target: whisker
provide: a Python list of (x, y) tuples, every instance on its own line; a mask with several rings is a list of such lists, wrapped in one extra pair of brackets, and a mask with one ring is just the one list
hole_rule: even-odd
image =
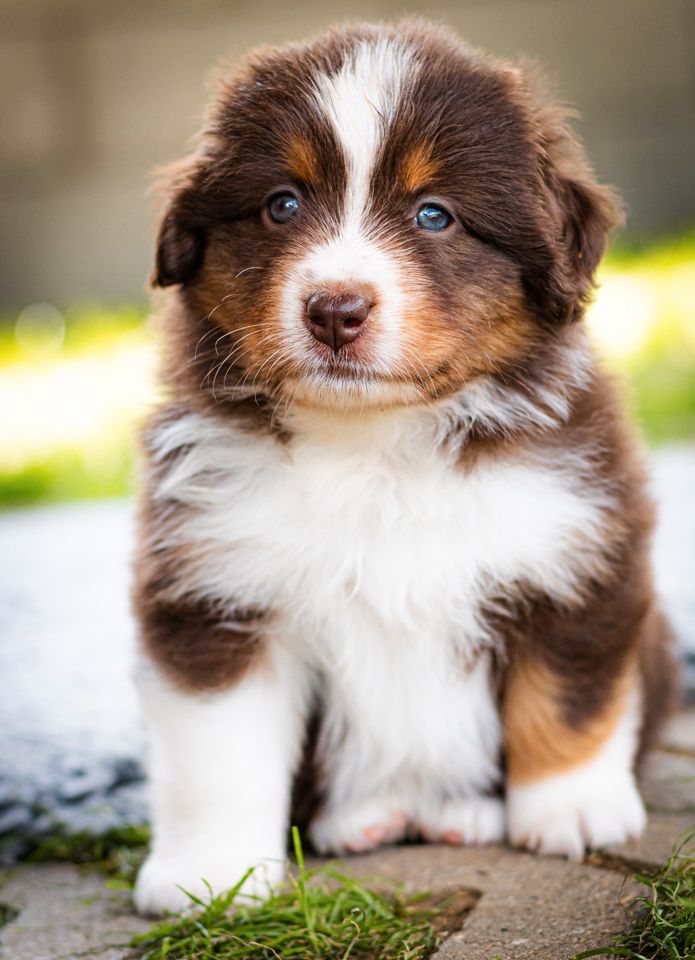
[[(216, 385), (217, 378), (224, 367), (227, 366), (223, 382), (223, 390), (227, 390), (226, 381), (229, 373), (233, 366), (234, 362), (241, 352), (241, 343), (253, 334), (248, 333), (238, 342), (227, 356), (223, 358), (220, 364), (216, 366), (211, 389), (215, 402), (217, 402)], [(274, 332), (265, 336), (259, 341), (258, 346), (262, 346), (265, 343), (274, 339), (277, 335)], [(201, 382), (201, 388), (212, 372), (212, 369)], [(243, 387), (245, 384), (245, 378), (237, 387)]]

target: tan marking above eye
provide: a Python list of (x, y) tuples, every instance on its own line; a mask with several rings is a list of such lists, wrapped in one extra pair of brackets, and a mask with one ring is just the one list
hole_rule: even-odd
[(428, 184), (438, 172), (439, 166), (432, 156), (432, 146), (427, 143), (420, 143), (411, 149), (405, 156), (400, 165), (400, 180), (405, 190), (412, 193), (417, 191)]
[(306, 139), (297, 134), (293, 134), (289, 141), (285, 158), (291, 175), (304, 183), (315, 181), (318, 175), (318, 164), (315, 151), (311, 143)]

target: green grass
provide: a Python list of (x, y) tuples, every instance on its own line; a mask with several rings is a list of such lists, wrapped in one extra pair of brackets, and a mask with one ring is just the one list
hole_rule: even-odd
[[(437, 897), (426, 894), (405, 895), (399, 884), (374, 878), (368, 886), (338, 871), (330, 864), (310, 869), (306, 867), (298, 831), (292, 828), (296, 866), (290, 866), (290, 880), (262, 903), (243, 895), (242, 887), (252, 871), (248, 872), (232, 890), (215, 895), (211, 889), (208, 903), (190, 895), (191, 911), (169, 918), (131, 941), (132, 960), (212, 960), (271, 960), (299, 958), (329, 960), (423, 960), (433, 954), (444, 936), (461, 928), (465, 916), (475, 904), (476, 896), (464, 890)], [(99, 836), (86, 832), (69, 834), (59, 833), (37, 840), (22, 858), (31, 863), (67, 862), (97, 869), (106, 876), (108, 887), (131, 888), (146, 853), (150, 837), (149, 827), (117, 828)]]
[(110, 436), (109, 443), (94, 447), (88, 452), (78, 447), (65, 447), (49, 452), (43, 457), (31, 460), (18, 469), (0, 467), (0, 507), (15, 507), (34, 504), (84, 499), (118, 498), (129, 495), (133, 490), (134, 446), (131, 436), (120, 434)]
[(99, 835), (86, 831), (71, 833), (58, 832), (35, 840), (21, 859), (31, 863), (62, 862), (93, 866), (115, 882), (115, 886), (132, 886), (137, 872), (146, 854), (150, 838), (150, 831), (148, 826), (127, 826), (112, 829)]
[(639, 912), (629, 931), (618, 938), (612, 946), (586, 951), (576, 955), (572, 960), (583, 960), (587, 958), (606, 955), (627, 957), (633, 960), (695, 960), (695, 855), (686, 851), (695, 841), (694, 833), (684, 839), (681, 845), (660, 869), (650, 874), (638, 874), (634, 878), (647, 888), (646, 892), (635, 899), (633, 906), (639, 908)]
[(442, 939), (432, 924), (433, 910), (423, 908), (422, 897), (407, 897), (397, 890), (386, 893), (369, 888), (329, 866), (306, 869), (298, 834), (294, 828), (293, 834), (297, 866), (288, 884), (263, 902), (249, 904), (239, 896), (251, 870), (229, 892), (215, 896), (211, 891), (208, 903), (188, 894), (195, 912), (165, 921), (132, 941), (134, 956), (142, 960), (213, 960), (349, 960), (422, 960), (433, 955)]
[[(439, 900), (427, 894), (405, 895), (401, 888), (387, 881), (371, 879), (369, 886), (338, 871), (333, 865), (306, 868), (298, 832), (292, 829), (297, 866), (291, 869), (291, 881), (263, 902), (254, 902), (242, 892), (250, 870), (231, 891), (211, 895), (207, 902), (189, 894), (191, 910), (165, 920), (132, 940), (132, 960), (299, 960), (422, 960), (431, 956), (447, 934), (459, 929), (476, 899), (466, 891)], [(688, 836), (659, 870), (634, 877), (646, 890), (634, 900), (630, 912), (636, 916), (629, 930), (611, 945), (578, 953), (571, 960), (617, 955), (635, 960), (695, 960), (695, 853), (691, 852), (695, 833)], [(31, 862), (66, 862), (91, 865), (107, 876), (109, 886), (131, 887), (147, 849), (150, 830), (146, 827), (125, 827), (97, 836), (87, 833), (49, 836), (37, 842), (24, 858)], [(0, 903), (0, 925), (11, 922), (17, 914), (10, 906), (4, 914)]]
[(675, 441), (693, 441), (695, 437), (695, 369), (679, 369), (670, 364), (651, 362), (638, 365), (626, 378), (632, 408), (646, 438), (653, 446)]
[(44, 305), (30, 314), (28, 323), (19, 318), (0, 318), (0, 402), (10, 414), (4, 428), (0, 423), (0, 505), (7, 507), (45, 502), (125, 496), (132, 491), (135, 429), (153, 391), (148, 361), (152, 355), (152, 341), (145, 322), (146, 311), (142, 305), (109, 306), (93, 304), (70, 308), (63, 313)]
[(678, 236), (667, 238), (647, 246), (617, 246), (606, 259), (604, 269), (607, 277), (620, 277), (637, 284), (640, 291), (649, 298), (652, 318), (647, 334), (637, 351), (621, 359), (615, 365), (626, 383), (634, 411), (649, 441), (655, 444), (671, 441), (695, 438), (695, 231)]
[(19, 915), (19, 910), (11, 905), (4, 902), (0, 901), (0, 929), (15, 920)]
[(658, 268), (671, 267), (692, 259), (695, 248), (695, 228), (673, 235), (667, 235), (660, 238), (642, 239), (621, 235), (612, 245), (604, 261), (610, 268), (641, 268), (645, 266)]
[[(108, 304), (97, 301), (72, 304), (56, 312), (53, 324), (49, 313), (48, 319), (31, 324), (21, 324), (22, 313), (17, 317), (0, 315), (0, 367), (23, 363), (32, 364), (58, 356), (64, 359), (86, 355), (102, 349), (109, 349), (114, 343), (129, 335), (139, 337), (149, 309), (145, 303)], [(18, 330), (15, 326), (15, 321), (20, 321)]]

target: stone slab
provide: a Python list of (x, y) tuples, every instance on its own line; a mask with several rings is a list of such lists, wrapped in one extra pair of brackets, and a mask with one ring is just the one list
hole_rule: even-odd
[[(430, 890), (440, 895), (468, 889), (481, 894), (463, 929), (444, 943), (437, 956), (444, 959), (486, 960), (495, 955), (513, 960), (542, 957), (546, 960), (565, 960), (578, 950), (602, 945), (625, 926), (626, 891), (621, 873), (550, 858), (542, 858), (502, 848), (479, 850), (424, 845), (393, 848), (344, 861), (342, 867), (357, 876), (387, 878), (404, 883), (412, 890)], [(67, 960), (79, 957), (98, 957), (104, 960), (125, 960), (128, 942), (133, 934), (148, 928), (148, 923), (132, 915), (127, 891), (108, 889), (104, 878), (92, 871), (70, 865), (25, 865), (14, 868), (0, 890), (0, 899), (21, 910), (17, 919), (0, 932), (3, 960)]]
[(64, 960), (78, 957), (103, 960), (120, 960), (126, 956), (128, 942), (134, 934), (148, 928), (149, 924), (134, 915), (130, 907), (129, 891), (107, 889), (105, 878), (96, 872), (69, 865), (46, 864), (15, 867), (0, 888), (0, 899), (21, 911), (16, 920), (0, 931), (0, 957), (4, 960)]
[[(610, 846), (603, 851), (604, 857), (613, 857), (640, 872), (655, 869), (667, 859), (695, 829), (695, 818), (692, 814), (672, 813), (651, 813), (647, 829), (643, 836), (626, 844)], [(686, 849), (695, 850), (695, 839), (691, 839)]]
[(556, 858), (535, 856), (501, 847), (466, 849), (430, 845), (413, 847), (400, 847), (353, 859), (346, 864), (350, 870), (363, 876), (385, 876), (405, 883), (413, 890), (452, 891), (471, 888), (481, 893), (477, 904), (467, 918), (463, 928), (443, 944), (436, 956), (442, 960), (490, 960), (493, 956), (511, 960), (567, 960), (576, 952), (609, 944), (613, 936), (624, 929), (627, 917), (626, 908), (632, 897), (621, 872), (572, 863)]
[(684, 752), (695, 758), (695, 709), (688, 709), (680, 712), (673, 717), (667, 725), (661, 738), (661, 745), (666, 749)]
[(655, 812), (668, 812), (689, 815), (695, 822), (695, 756), (664, 751), (655, 751), (646, 759), (645, 768), (641, 780), (643, 797), (648, 808)]
[[(373, 879), (380, 877), (403, 883), (411, 891), (429, 890), (438, 898), (461, 891), (471, 891), (477, 901), (462, 927), (443, 944), (436, 956), (442, 960), (538, 960), (566, 960), (578, 951), (606, 946), (630, 921), (629, 905), (638, 888), (629, 878), (632, 871), (656, 866), (670, 853), (677, 838), (694, 823), (691, 815), (652, 812), (646, 836), (633, 843), (611, 848), (581, 864), (550, 857), (539, 857), (500, 846), (482, 849), (429, 845), (407, 845), (343, 859), (341, 868), (356, 876)], [(110, 889), (101, 874), (71, 865), (46, 864), (14, 866), (0, 887), (0, 899), (20, 910), (18, 918), (0, 932), (2, 960), (60, 960), (96, 956), (110, 960), (126, 960), (128, 939), (135, 933), (148, 928), (148, 923), (133, 915), (128, 891)]]

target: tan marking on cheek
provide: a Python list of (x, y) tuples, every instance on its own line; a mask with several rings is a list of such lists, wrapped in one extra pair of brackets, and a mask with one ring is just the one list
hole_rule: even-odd
[(298, 179), (306, 183), (315, 181), (318, 177), (318, 166), (316, 154), (310, 142), (304, 138), (295, 134), (290, 138), (286, 154), (286, 160), (290, 173)]
[(403, 327), (403, 355), (410, 358), (430, 388), (434, 387), (433, 395), (443, 396), (459, 389), (476, 377), (494, 372), (502, 368), (528, 347), (529, 342), (537, 333), (536, 326), (521, 302), (521, 297), (510, 296), (508, 300), (493, 301), (484, 289), (467, 291), (468, 307), (460, 310), (460, 316), (452, 317), (438, 305), (432, 302), (425, 283), (421, 282), (416, 289), (412, 283), (405, 288), (406, 300), (410, 305)]
[(414, 193), (430, 182), (439, 170), (439, 166), (432, 157), (432, 148), (430, 144), (421, 143), (410, 150), (405, 156), (400, 165), (399, 178), (402, 186), (408, 193)]
[[(281, 293), (287, 278), (279, 266), (274, 275), (274, 283), (250, 301), (244, 292), (241, 278), (237, 286), (230, 291), (230, 271), (224, 260), (224, 250), (212, 248), (201, 273), (201, 285), (196, 289), (195, 311), (202, 316), (211, 318), (211, 331), (196, 345), (196, 355), (199, 361), (199, 379), (211, 393), (222, 396), (225, 389), (238, 383), (246, 386), (271, 384), (277, 387), (285, 377), (298, 373), (296, 363), (290, 356), (281, 316), (282, 310)], [(255, 379), (259, 373), (262, 379)]]
[(530, 340), (537, 335), (537, 327), (521, 302), (501, 304), (493, 316), (482, 315), (475, 318), (474, 322), (468, 324), (467, 333), (470, 343), (467, 353), (476, 373), (487, 373), (498, 369), (504, 364), (514, 360), (528, 345)]
[(589, 721), (578, 727), (571, 726), (563, 716), (561, 682), (555, 675), (539, 663), (521, 662), (510, 668), (502, 711), (507, 759), (507, 779), (512, 786), (520, 786), (548, 776), (565, 772), (588, 762), (612, 734), (624, 710), (628, 693), (636, 681), (634, 670), (628, 670), (607, 695), (605, 708)]

